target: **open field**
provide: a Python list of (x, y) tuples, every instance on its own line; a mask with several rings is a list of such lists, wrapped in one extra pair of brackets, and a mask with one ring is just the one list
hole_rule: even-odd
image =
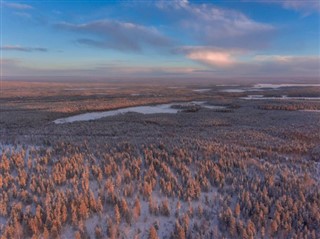
[[(12, 82), (2, 82), (0, 101), (0, 235), (4, 238), (157, 238), (223, 238), (320, 238), (320, 233), (320, 85), (240, 85), (234, 86), (210, 84), (194, 85), (155, 84), (93, 83)], [(80, 117), (80, 121), (71, 121), (69, 117)], [(93, 112), (94, 116), (84, 117), (80, 115)], [(108, 117), (95, 117), (103, 112)]]

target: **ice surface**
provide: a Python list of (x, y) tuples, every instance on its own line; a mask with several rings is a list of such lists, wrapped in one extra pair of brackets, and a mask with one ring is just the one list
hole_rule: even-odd
[(181, 103), (175, 103), (163, 104), (148, 106), (139, 106), (123, 108), (112, 110), (100, 112), (94, 112), (81, 114), (69, 117), (58, 119), (54, 121), (54, 123), (59, 124), (76, 122), (77, 121), (83, 121), (96, 120), (101, 118), (108, 117), (131, 112), (146, 114), (169, 113), (172, 114), (177, 113), (181, 110), (179, 109), (172, 108), (172, 105), (181, 104), (193, 104), (200, 105), (205, 108), (212, 109), (220, 109), (225, 108), (224, 106), (220, 106), (208, 105), (206, 102), (202, 101), (191, 101), (193, 102)]
[(224, 89), (219, 91), (222, 91), (220, 92), (234, 93), (240, 93), (245, 92), (248, 90), (240, 89)]
[(200, 92), (201, 93), (210, 91), (212, 89), (206, 89), (208, 88), (204, 89), (197, 89), (191, 90), (195, 92)]
[(240, 97), (240, 99), (253, 100), (320, 100), (320, 97), (289, 97), (285, 95), (283, 95), (279, 97), (266, 97), (262, 95), (249, 95), (246, 97)]
[(270, 88), (275, 89), (283, 87), (309, 87), (313, 86), (320, 87), (320, 84), (256, 84), (252, 87), (255, 88)]

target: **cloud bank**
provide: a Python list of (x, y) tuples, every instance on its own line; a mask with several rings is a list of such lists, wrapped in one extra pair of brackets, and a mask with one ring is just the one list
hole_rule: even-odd
[(249, 51), (242, 49), (231, 48), (229, 49), (217, 48), (202, 46), (189, 46), (180, 48), (174, 51), (177, 54), (182, 54), (187, 58), (200, 64), (212, 70), (220, 76), (237, 76), (235, 75), (244, 76), (272, 76), (276, 75), (283, 76), (309, 76), (320, 77), (320, 56), (305, 56), (283, 55), (268, 55), (258, 54), (253, 51)]
[(25, 47), (17, 45), (7, 45), (0, 47), (1, 50), (9, 51), (13, 51), (30, 52), (47, 52), (48, 50), (47, 48), (37, 47)]

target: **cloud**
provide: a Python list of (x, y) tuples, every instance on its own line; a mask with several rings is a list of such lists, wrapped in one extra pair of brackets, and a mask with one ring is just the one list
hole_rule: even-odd
[(100, 48), (107, 48), (119, 50), (124, 51), (140, 51), (144, 48), (148, 46), (157, 47), (164, 47), (170, 45), (170, 40), (166, 37), (161, 34), (158, 30), (152, 27), (148, 27), (136, 24), (129, 22), (125, 22), (110, 20), (100, 20), (97, 21), (81, 24), (62, 23), (56, 24), (56, 27), (63, 29), (85, 34), (90, 34), (98, 37), (98, 39), (84, 38), (78, 39), (78, 43)]
[(258, 54), (253, 51), (249, 51), (245, 49), (233, 48), (219, 48), (203, 46), (188, 46), (179, 48), (174, 51), (175, 54), (182, 54), (187, 58), (201, 64), (210, 70), (214, 70), (215, 75), (232, 77), (239, 76), (305, 76), (320, 77), (320, 56), (314, 56), (274, 55), (264, 55)]
[(14, 12), (14, 15), (27, 19), (31, 19), (32, 17), (32, 15), (28, 13), (22, 12)]
[(256, 21), (238, 11), (227, 9), (219, 8), (211, 4), (195, 3), (190, 3), (186, 0), (176, 1), (158, 1), (147, 9), (155, 15), (155, 21), (162, 21), (164, 25), (158, 27), (170, 34), (170, 38), (162, 33), (154, 27), (147, 26), (129, 22), (107, 19), (88, 22), (81, 24), (75, 24), (68, 22), (59, 23), (55, 25), (57, 28), (75, 32), (80, 36), (75, 40), (79, 44), (102, 49), (112, 49), (129, 52), (140, 52), (147, 49), (157, 50), (167, 54), (168, 48), (176, 47), (178, 44), (182, 45), (186, 42), (198, 45), (220, 48), (266, 49), (270, 45), (278, 30), (273, 25)]
[(0, 61), (0, 65), (4, 66), (7, 65), (17, 65), (19, 62), (19, 60), (15, 59), (5, 58), (1, 58)]
[(47, 48), (37, 47), (25, 47), (17, 45), (13, 46), (14, 45), (5, 45), (0, 48), (2, 50), (10, 51), (14, 51), (31, 52), (47, 52), (48, 50)]
[(319, 56), (261, 55), (247, 55), (249, 60), (242, 60), (241, 57), (246, 56), (246, 53), (236, 53), (230, 56), (233, 62), (227, 67), (215, 64), (209, 64), (202, 62), (203, 66), (181, 66), (159, 65), (152, 65), (148, 66), (142, 65), (137, 65), (133, 66), (124, 62), (101, 62), (95, 63), (88, 61), (84, 61), (80, 64), (76, 66), (69, 66), (64, 64), (56, 65), (47, 62), (43, 62), (36, 64), (27, 59), (1, 59), (0, 63), (3, 67), (3, 76), (16, 77), (41, 77), (57, 79), (60, 77), (69, 77), (69, 79), (75, 79), (89, 77), (101, 77), (101, 79), (113, 79), (117, 78), (126, 79), (138, 79), (142, 78), (149, 79), (153, 77), (162, 77), (168, 79), (168, 77), (179, 77), (193, 79), (197, 78), (216, 79), (222, 78), (245, 79), (253, 77), (257, 79), (260, 78), (278, 78), (298, 79), (302, 82), (308, 78), (319, 80), (320, 71), (320, 60)]
[(302, 56), (280, 55), (258, 55), (250, 58), (246, 61), (239, 61), (230, 71), (230, 68), (228, 74), (251, 76), (271, 76), (275, 77), (290, 76), (311, 77), (315, 77), (319, 78), (320, 74), (320, 60), (319, 56)]
[(175, 51), (177, 53), (183, 53), (187, 58), (201, 63), (209, 66), (220, 67), (229, 67), (235, 64), (237, 60), (236, 57), (238, 55), (244, 51), (237, 49), (221, 49), (212, 47), (194, 46), (187, 46), (189, 47), (184, 47), (180, 48)]
[(320, 13), (320, 4), (319, 0), (295, 0), (262, 0), (261, 2), (276, 4), (281, 5), (283, 8), (293, 10), (298, 12), (302, 12), (305, 14), (303, 15), (308, 15), (314, 12), (316, 12)]
[(306, 77), (315, 77), (319, 80), (320, 72), (320, 60), (319, 56), (298, 56), (276, 55), (259, 55), (252, 58), (251, 61), (244, 65), (241, 65), (235, 69), (240, 74), (245, 75), (252, 75), (280, 77), (284, 76), (295, 77), (304, 77), (300, 80), (302, 80)]
[(253, 58), (256, 60), (260, 62), (271, 62), (269, 61), (281, 63), (296, 62), (298, 63), (302, 61), (311, 60), (313, 61), (318, 60), (319, 62), (319, 57), (317, 56), (300, 56), (282, 55), (257, 55)]
[(194, 4), (184, 0), (185, 1), (173, 1), (169, 3), (166, 1), (159, 2), (157, 6), (160, 10), (166, 12), (168, 18), (179, 27), (181, 32), (194, 39), (199, 43), (211, 46), (222, 47), (237, 47), (254, 49), (252, 48), (260, 48), (268, 46), (276, 30), (274, 26), (270, 24), (255, 21), (244, 14), (238, 11), (227, 9), (219, 8), (211, 4)]
[(282, 1), (283, 8), (291, 9), (299, 11), (318, 11), (319, 13), (320, 9), (320, 2), (317, 0), (300, 1), (292, 0), (286, 0)]
[(17, 3), (13, 3), (3, 2), (2, 4), (6, 7), (18, 10), (27, 10), (32, 9), (34, 8), (30, 5)]
[(265, 69), (271, 66), (274, 69), (280, 69), (284, 68), (290, 71), (291, 73), (296, 72), (304, 72), (305, 74), (312, 73), (317, 73), (319, 77), (320, 75), (320, 57), (318, 56), (302, 56), (280, 55), (258, 55), (253, 58), (253, 59), (256, 63), (257, 64), (261, 66), (261, 68), (265, 68)]
[(133, 66), (127, 65), (117, 62), (118, 63), (112, 62), (99, 62), (99, 64), (93, 64), (89, 62), (83, 62), (83, 64), (76, 66), (60, 66), (49, 64), (47, 66), (43, 65), (30, 63), (27, 59), (13, 59), (8, 58), (0, 60), (0, 64), (3, 68), (3, 76), (8, 77), (42, 77), (46, 76), (55, 78), (56, 79), (60, 77), (71, 77), (76, 80), (80, 77), (102, 77), (103, 79), (118, 78), (128, 79), (144, 77), (149, 79), (153, 77), (181, 76), (182, 75), (187, 76), (190, 74), (195, 73), (202, 69), (199, 67), (188, 67), (166, 66), (149, 66), (139, 65)]
[(20, 59), (8, 58), (3, 58), (1, 59), (0, 60), (0, 64), (2, 71), (2, 77), (9, 75), (22, 75), (26, 73), (26, 69), (20, 65), (22, 63)]

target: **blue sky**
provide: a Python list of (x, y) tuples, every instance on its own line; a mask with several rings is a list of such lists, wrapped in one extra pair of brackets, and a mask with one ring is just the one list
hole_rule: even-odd
[(146, 1), (136, 0), (128, 1), (11, 1), (1, 1), (2, 21), (1, 45), (3, 77), (10, 76), (43, 76), (58, 77), (63, 76), (78, 77), (78, 76), (112, 78), (165, 77), (201, 77), (208, 78), (231, 77), (319, 77), (320, 5), (319, 1), (276, 0), (202, 1), (173, 0), (169, 1)]

